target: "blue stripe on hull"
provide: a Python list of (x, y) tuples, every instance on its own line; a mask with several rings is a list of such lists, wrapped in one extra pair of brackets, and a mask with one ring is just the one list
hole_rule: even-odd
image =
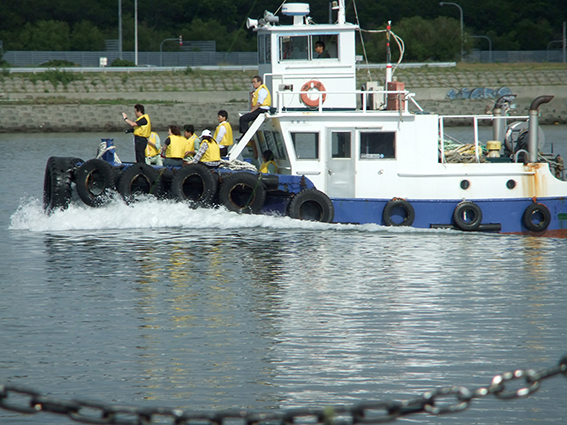
[[(524, 233), (535, 234), (527, 229), (522, 222), (522, 217), (526, 208), (534, 202), (530, 199), (494, 199), (489, 200), (478, 200), (472, 201), (481, 208), (483, 217), (482, 224), (500, 224), (502, 233)], [(335, 214), (334, 222), (363, 224), (368, 223), (385, 224), (382, 216), (384, 208), (389, 200), (365, 199), (333, 199)], [(453, 224), (453, 212), (461, 200), (448, 201), (432, 200), (408, 200), (414, 209), (416, 217), (411, 227), (428, 228)], [(551, 221), (547, 231), (558, 231), (567, 235), (567, 201), (562, 198), (541, 198), (536, 201), (545, 205), (551, 213)]]

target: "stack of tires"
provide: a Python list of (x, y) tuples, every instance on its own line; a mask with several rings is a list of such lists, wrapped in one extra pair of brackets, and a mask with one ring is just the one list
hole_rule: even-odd
[[(70, 202), (74, 183), (79, 197), (87, 206), (98, 207), (107, 203), (114, 191), (118, 192), (127, 203), (134, 202), (138, 194), (143, 194), (186, 202), (195, 207), (225, 206), (229, 211), (257, 214), (261, 212), (269, 192), (278, 190), (278, 177), (274, 175), (266, 175), (245, 171), (236, 172), (226, 171), (215, 172), (202, 164), (191, 164), (178, 168), (155, 168), (144, 163), (127, 164), (116, 167), (101, 159), (91, 159), (85, 162), (77, 158), (50, 157), (47, 163), (44, 182), (44, 208), (48, 213), (54, 210), (67, 208)], [(315, 189), (305, 189), (293, 195), (288, 203), (287, 214), (293, 218), (316, 221), (332, 222), (334, 215), (333, 204), (326, 194)]]

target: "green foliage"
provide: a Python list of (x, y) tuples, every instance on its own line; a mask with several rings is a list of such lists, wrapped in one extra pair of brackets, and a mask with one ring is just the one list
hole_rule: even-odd
[(69, 35), (69, 25), (65, 22), (49, 20), (47, 21), (40, 21), (35, 24), (27, 23), (24, 27), (19, 35), (14, 47), (10, 47), (15, 50), (59, 51), (68, 51), (71, 46)]
[[(438, 61), (453, 61), (459, 59), (461, 52), (461, 43), (460, 22), (452, 18), (440, 17), (433, 20), (427, 20), (418, 16), (404, 19), (391, 28), (393, 32), (403, 39), (405, 45), (404, 60), (417, 62)], [(386, 58), (386, 33), (378, 33), (367, 37), (366, 47), (370, 62), (384, 62)], [(399, 50), (395, 41), (391, 39), (391, 62), (397, 61), (399, 57)], [(472, 41), (465, 36), (465, 41), (464, 45), (465, 51), (470, 49)]]
[[(84, 0), (80, 2), (69, 0), (1, 0), (0, 5), (0, 37), (6, 50), (103, 50), (105, 39), (118, 39), (116, 0)], [(247, 17), (261, 18), (265, 9), (275, 13), (281, 4), (281, 0), (146, 0), (138, 2), (138, 46), (140, 51), (158, 51), (162, 40), (183, 34), (184, 40), (216, 40), (218, 51), (251, 51), (255, 49), (255, 33), (246, 29), (244, 25)], [(494, 49), (546, 49), (547, 43), (562, 38), (562, 23), (567, 20), (566, 0), (462, 0), (457, 3), (462, 7), (464, 23), (469, 34), (490, 36)], [(391, 0), (358, 0), (356, 4), (358, 15), (354, 14), (353, 2), (347, 2), (346, 19), (366, 29), (376, 29), (391, 20), (395, 32), (405, 20), (419, 18), (435, 26), (441, 23), (438, 19), (445, 17), (459, 22), (459, 10), (453, 5), (439, 6), (439, 1)], [(410, 38), (406, 40), (409, 57), (448, 57), (459, 53), (454, 45), (455, 39), (447, 45), (434, 43), (426, 39), (422, 40), (409, 28), (403, 28)], [(132, 0), (123, 0), (122, 5), (123, 50), (134, 51), (134, 24)], [(316, 23), (328, 23), (329, 0), (310, 0), (310, 15)], [(377, 42), (370, 46), (374, 56), (383, 55), (384, 48)], [(436, 35), (428, 33), (432, 27), (420, 22), (424, 29), (423, 38), (430, 38)], [(164, 44), (164, 50), (176, 51), (180, 47), (174, 42)], [(281, 24), (291, 24), (292, 18), (279, 15)], [(412, 45), (416, 41), (421, 41), (420, 45)]]
[(72, 62), (64, 60), (51, 60), (49, 61), (44, 63), (39, 66), (42, 67), (57, 68), (66, 67), (76, 67), (80, 66)]
[(110, 66), (115, 67), (134, 67), (136, 66), (134, 62), (128, 60), (122, 59), (116, 58), (118, 59), (113, 60)]
[(101, 51), (105, 49), (105, 37), (99, 29), (90, 22), (83, 20), (74, 26), (70, 36), (71, 50), (78, 51)]

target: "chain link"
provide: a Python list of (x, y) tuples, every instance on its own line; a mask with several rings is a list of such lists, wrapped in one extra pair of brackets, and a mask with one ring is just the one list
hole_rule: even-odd
[[(556, 366), (536, 371), (529, 369), (521, 369), (496, 375), (488, 386), (471, 390), (462, 386), (450, 386), (433, 389), (414, 399), (399, 401), (384, 401), (364, 402), (351, 406), (333, 406), (320, 409), (295, 409), (282, 412), (261, 413), (244, 410), (223, 411), (214, 413), (190, 412), (181, 409), (161, 408), (138, 408), (126, 406), (117, 406), (99, 402), (80, 400), (61, 400), (44, 396), (35, 390), (17, 385), (9, 384), (0, 385), (0, 409), (26, 414), (33, 414), (44, 412), (68, 416), (71, 420), (82, 423), (100, 425), (104, 424), (121, 425), (147, 425), (168, 423), (172, 425), (224, 425), (238, 421), (245, 425), (362, 425), (392, 422), (399, 418), (422, 413), (438, 415), (460, 412), (468, 408), (473, 400), (491, 395), (501, 399), (511, 399), (529, 396), (539, 389), (543, 381), (561, 374), (567, 377), (567, 355), (564, 355)], [(523, 380), (524, 386), (516, 390), (507, 389), (507, 385), (516, 380)]]

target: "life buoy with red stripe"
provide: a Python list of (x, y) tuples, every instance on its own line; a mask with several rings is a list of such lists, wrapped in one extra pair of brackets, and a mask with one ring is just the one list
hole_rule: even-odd
[(326, 90), (324, 85), (320, 81), (314, 80), (310, 80), (304, 84), (301, 88), (301, 92), (307, 92), (314, 89), (318, 90), (322, 95), (317, 96), (316, 100), (309, 97), (309, 93), (301, 93), (301, 100), (306, 106), (315, 108), (319, 106), (319, 102), (324, 103), (326, 99)]

